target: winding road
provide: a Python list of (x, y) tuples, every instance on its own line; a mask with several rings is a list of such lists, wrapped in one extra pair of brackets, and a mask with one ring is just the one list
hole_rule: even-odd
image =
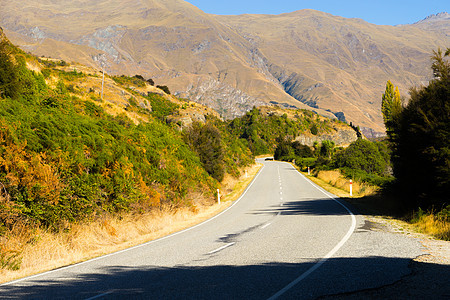
[(408, 265), (411, 259), (421, 254), (421, 246), (417, 241), (402, 235), (389, 233), (372, 227), (371, 223), (333, 196), (312, 183), (287, 163), (260, 160), (264, 165), (244, 194), (227, 210), (203, 223), (188, 229), (151, 242), (82, 263), (0, 285), (0, 298), (5, 299), (248, 299), (312, 299), (325, 295), (336, 294), (377, 287), (392, 283), (409, 273)]

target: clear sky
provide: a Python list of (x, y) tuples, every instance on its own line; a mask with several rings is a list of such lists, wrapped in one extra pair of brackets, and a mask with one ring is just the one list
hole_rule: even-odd
[(234, 15), (247, 13), (256, 14), (279, 14), (304, 9), (313, 9), (348, 18), (361, 18), (368, 22), (380, 25), (386, 25), (409, 24), (421, 20), (429, 15), (441, 12), (450, 12), (450, 0), (368, 0), (291, 0), (188, 0), (186, 1), (196, 6), (207, 13), (226, 15)]

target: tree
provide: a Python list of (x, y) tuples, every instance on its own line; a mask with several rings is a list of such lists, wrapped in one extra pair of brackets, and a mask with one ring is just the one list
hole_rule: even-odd
[(322, 141), (322, 144), (320, 148), (320, 154), (319, 154), (321, 157), (329, 159), (332, 155), (334, 151), (335, 145), (334, 141), (327, 140), (323, 140), (325, 141)]
[(138, 75), (134, 75), (134, 77), (140, 80), (145, 81), (144, 77), (142, 75), (136, 74)]
[(169, 89), (168, 87), (164, 85), (165, 86), (159, 85), (156, 86), (156, 87), (164, 91), (165, 93), (169, 95), (171, 94)]
[(220, 131), (213, 125), (209, 123), (203, 125), (197, 122), (186, 132), (187, 141), (197, 153), (204, 168), (212, 177), (221, 182), (225, 174), (224, 157), (224, 149), (222, 145), (222, 140)]
[(277, 139), (277, 146), (274, 153), (274, 159), (276, 160), (280, 160), (289, 161), (293, 159), (293, 150), (291, 144), (291, 143), (287, 138), (283, 136), (279, 136)]
[(379, 151), (380, 147), (376, 144), (367, 140), (359, 139), (354, 142), (347, 148), (336, 156), (336, 166), (343, 168), (348, 168), (354, 170), (361, 170), (369, 174), (385, 175), (388, 164), (388, 158), (384, 154)]
[(9, 44), (5, 41), (0, 41), (0, 97), (9, 97), (13, 98), (17, 97), (20, 91), (17, 68), (11, 60), (9, 50)]
[(302, 144), (298, 141), (294, 141), (291, 145), (294, 150), (295, 155), (302, 158), (313, 157), (314, 155), (314, 154), (310, 147)]
[(449, 69), (449, 63), (445, 61), (445, 57), (449, 56), (450, 54), (450, 48), (447, 48), (447, 49), (444, 55), (442, 49), (438, 48), (438, 50), (437, 51), (433, 50), (433, 54), (432, 59), (433, 63), (431, 69), (432, 67), (434, 77), (437, 79), (441, 78), (448, 77), (450, 72)]
[(385, 93), (382, 96), (382, 104), (381, 109), (385, 126), (386, 126), (386, 130), (389, 137), (392, 138), (392, 133), (397, 125), (398, 120), (398, 116), (402, 108), (399, 90), (398, 91), (398, 87), (394, 87), (391, 81), (387, 81)]
[(447, 57), (450, 53), (448, 48), (445, 54), (440, 49), (434, 51), (432, 68), (435, 76), (428, 86), (417, 89), (413, 88), (410, 92), (411, 98), (408, 104), (400, 113), (398, 126), (393, 128), (396, 138), (392, 144), (394, 174), (403, 193), (407, 194), (409, 199), (415, 199), (415, 202), (410, 203), (411, 206), (424, 208), (434, 206), (438, 208), (448, 202), (448, 194), (450, 190), (450, 64)]

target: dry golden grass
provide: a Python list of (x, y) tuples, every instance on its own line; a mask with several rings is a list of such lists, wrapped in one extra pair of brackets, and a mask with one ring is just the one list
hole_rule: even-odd
[(433, 213), (429, 213), (421, 216), (417, 221), (413, 222), (414, 227), (420, 232), (431, 235), (439, 239), (450, 241), (450, 223), (449, 221), (439, 217)]
[(253, 179), (262, 166), (262, 164), (255, 164), (241, 171), (242, 174), (240, 178), (236, 178), (228, 174), (225, 177), (221, 184), (221, 193), (224, 193), (224, 196), (221, 198), (225, 201), (234, 201), (238, 199), (238, 198), (243, 192)]
[[(350, 188), (350, 183), (349, 179), (345, 178), (338, 170), (333, 170), (329, 171), (318, 171), (317, 178), (330, 185), (338, 189), (346, 192), (346, 196), (349, 196)], [(353, 197), (362, 197), (373, 194), (380, 189), (379, 188), (366, 183), (354, 181), (352, 184), (353, 188)]]
[(261, 165), (255, 165), (243, 171), (240, 179), (227, 177), (222, 184), (221, 193), (224, 193), (221, 204), (209, 204), (200, 193), (190, 201), (194, 204), (190, 207), (177, 208), (171, 207), (161, 207), (145, 214), (136, 215), (130, 214), (120, 217), (104, 216), (94, 222), (72, 225), (69, 230), (59, 233), (55, 233), (39, 228), (31, 228), (24, 226), (18, 226), (12, 230), (6, 238), (0, 239), (0, 252), (14, 250), (19, 252), (22, 259), (20, 270), (16, 271), (0, 269), (0, 283), (23, 277), (90, 259), (105, 254), (117, 251), (165, 236), (203, 222), (227, 208), (245, 189), (260, 169)]
[(353, 182), (353, 197), (349, 197), (349, 181), (342, 176), (339, 171), (320, 171), (316, 177), (312, 176), (307, 176), (310, 180), (332, 193), (356, 206), (362, 213), (379, 216), (389, 219), (397, 224), (401, 227), (410, 230), (426, 234), (442, 240), (450, 241), (450, 223), (447, 218), (441, 217), (433, 213), (425, 213), (416, 218), (405, 217), (405, 212), (399, 201), (391, 196), (377, 193), (380, 188), (357, 182)]

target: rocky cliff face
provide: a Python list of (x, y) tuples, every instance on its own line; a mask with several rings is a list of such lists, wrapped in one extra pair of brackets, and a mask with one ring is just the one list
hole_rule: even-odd
[(341, 128), (335, 128), (333, 132), (320, 135), (305, 134), (305, 135), (298, 136), (295, 140), (302, 144), (307, 145), (311, 147), (313, 146), (315, 142), (320, 143), (325, 140), (329, 140), (334, 142), (338, 146), (343, 146), (343, 147), (347, 146), (353, 142), (357, 140), (357, 134), (353, 129), (349, 128), (339, 127)]

